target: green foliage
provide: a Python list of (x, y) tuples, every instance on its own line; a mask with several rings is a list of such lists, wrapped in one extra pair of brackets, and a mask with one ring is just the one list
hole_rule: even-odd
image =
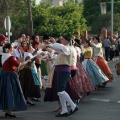
[[(83, 4), (78, 3), (78, 0), (74, 3), (74, 0), (69, 0), (62, 6), (51, 6), (51, 0), (50, 0), (46, 3), (41, 3), (38, 5), (35, 4), (35, 0), (31, 0), (34, 26), (34, 30), (35, 34), (42, 35), (47, 34), (51, 36), (56, 36), (65, 35), (67, 34), (72, 35), (76, 33), (76, 31), (80, 31), (81, 32), (85, 30), (91, 30), (90, 32), (94, 34), (100, 32), (101, 29), (104, 28), (110, 29), (111, 21), (110, 13), (111, 11), (111, 6), (110, 1), (112, 0), (83, 0)], [(12, 25), (12, 29), (11, 31), (16, 38), (22, 34), (23, 33), (28, 34), (29, 26), (28, 8), (27, 4), (27, 0), (0, 0), (0, 31), (1, 33), (5, 33), (4, 24), (3, 24), (5, 16), (9, 15), (11, 19)], [(120, 31), (120, 21), (119, 23), (120, 17), (120, 0), (113, 0), (115, 1), (114, 6), (114, 31)], [(107, 4), (107, 14), (105, 15), (101, 15), (100, 4), (102, 2), (106, 2)]]
[(42, 35), (47, 34), (51, 36), (55, 36), (66, 35), (66, 34), (71, 35), (75, 33), (77, 31), (82, 31), (86, 29), (88, 29), (85, 23), (86, 23), (86, 21), (83, 16), (82, 14), (83, 10), (83, 5), (76, 3), (73, 2), (73, 0), (71, 0), (67, 2), (62, 6), (54, 6), (54, 7), (49, 4), (49, 2), (47, 3), (42, 3), (37, 6), (36, 7), (33, 11), (34, 23), (35, 33), (38, 34)]
[(16, 8), (16, 0), (0, 0), (0, 27), (1, 25), (0, 29), (0, 33), (5, 33), (4, 25), (4, 21), (5, 17), (9, 15), (10, 17), (11, 15), (14, 11)]
[(12, 30), (11, 31), (13, 32), (13, 36), (17, 36), (17, 37), (21, 36), (22, 33), (28, 34), (28, 27), (29, 23), (28, 20), (29, 22), (28, 17), (28, 13), (27, 4), (25, 0), (19, 0), (19, 4), (16, 4), (17, 6), (16, 10), (12, 13), (10, 17), (11, 17), (12, 26)]
[(100, 33), (101, 29), (106, 28), (106, 29), (110, 29), (110, 24), (111, 26), (110, 20), (110, 16), (111, 18), (110, 14), (103, 15), (99, 14), (98, 17), (97, 17), (92, 25), (93, 29), (92, 32), (98, 34), (96, 33)]
[[(87, 21), (87, 25), (91, 27), (91, 33), (95, 33), (95, 34), (99, 32), (100, 32), (101, 28), (110, 28), (110, 24), (111, 16), (110, 18), (111, 7), (111, 3), (110, 5), (111, 0), (83, 0), (84, 7), (84, 11), (83, 14), (85, 18)], [(114, 2), (114, 12), (115, 16), (114, 20), (115, 18), (114, 23), (114, 31), (115, 31), (117, 27), (119, 31), (119, 27), (118, 22), (116, 23), (117, 20), (116, 19), (120, 16), (116, 13), (120, 13), (120, 0), (114, 0), (115, 4)], [(100, 4), (102, 2), (106, 2), (107, 4), (107, 14), (105, 15), (101, 15)]]
[(117, 14), (114, 14), (114, 31), (120, 31), (120, 14), (119, 13), (115, 13)]
[[(49, 34), (47, 35), (54, 36), (66, 35), (67, 34), (72, 35), (79, 31), (81, 32), (87, 29), (89, 29), (86, 25), (86, 21), (84, 17), (83, 16), (83, 4), (79, 4), (76, 0), (76, 3), (74, 3), (74, 0), (70, 0), (67, 2), (62, 6), (51, 6), (50, 2), (42, 3), (41, 3), (37, 5), (35, 4), (35, 0), (31, 0), (32, 7), (32, 11), (34, 27), (34, 33), (40, 35)], [(3, 20), (6, 15), (9, 15), (11, 19), (12, 25), (12, 29), (11, 31), (16, 38), (17, 38), (23, 33), (28, 34), (29, 24), (30, 24), (29, 22), (28, 11), (27, 0), (0, 0), (1, 1), (0, 8), (2, 10), (0, 18), (1, 25), (3, 29), (1, 29), (2, 32), (4, 28), (3, 24)], [(6, 5), (10, 4), (9, 5), (9, 6)], [(7, 7), (7, 10), (4, 10), (6, 9)], [(4, 8), (3, 10), (2, 7)]]

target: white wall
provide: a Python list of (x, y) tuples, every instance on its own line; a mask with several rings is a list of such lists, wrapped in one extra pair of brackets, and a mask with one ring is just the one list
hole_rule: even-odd
[[(52, 3), (53, 6), (62, 6), (63, 2), (68, 0), (53, 0)], [(41, 2), (47, 2), (49, 0), (41, 0)], [(82, 2), (82, 0), (79, 0), (77, 1)]]

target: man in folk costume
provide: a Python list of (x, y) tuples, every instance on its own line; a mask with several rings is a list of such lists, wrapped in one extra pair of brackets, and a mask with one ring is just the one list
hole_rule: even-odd
[(6, 37), (2, 34), (0, 36), (0, 70), (2, 68), (2, 64), (1, 60), (3, 51), (3, 45), (5, 45), (8, 41)]
[[(72, 63), (70, 62), (73, 62), (72, 57), (71, 58), (73, 51), (72, 53), (72, 49), (69, 45), (70, 39), (68, 36), (63, 36), (61, 40), (61, 44), (57, 43), (51, 44), (48, 46), (53, 49), (58, 52), (59, 52), (58, 56), (56, 60), (56, 63), (55, 70), (57, 73), (57, 90), (60, 102), (62, 107), (62, 112), (55, 116), (58, 117), (62, 117), (66, 116), (65, 117), (74, 113), (78, 110), (78, 108), (71, 99), (65, 90), (66, 89), (66, 85), (70, 77), (71, 71), (70, 72), (70, 67)], [(69, 113), (68, 112), (66, 105), (67, 102), (70, 105), (71, 109)], [(75, 64), (76, 66), (76, 63)]]

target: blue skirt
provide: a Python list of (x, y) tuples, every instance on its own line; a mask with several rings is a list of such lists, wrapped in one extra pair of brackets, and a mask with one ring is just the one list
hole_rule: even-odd
[(38, 75), (35, 70), (34, 68), (31, 68), (32, 73), (34, 80), (35, 85), (40, 85), (40, 79), (39, 81)]
[(0, 75), (0, 109), (3, 110), (13, 110), (17, 111), (22, 110), (20, 111), (25, 110), (27, 109), (26, 103), (24, 98), (23, 93), (21, 89), (20, 83), (19, 82), (17, 74), (14, 72), (6, 71), (2, 71)]
[(99, 85), (107, 81), (108, 81), (108, 80), (107, 76), (103, 73), (96, 63), (92, 60), (88, 60), (86, 66), (86, 71), (88, 74), (88, 75), (91, 79), (94, 86)]

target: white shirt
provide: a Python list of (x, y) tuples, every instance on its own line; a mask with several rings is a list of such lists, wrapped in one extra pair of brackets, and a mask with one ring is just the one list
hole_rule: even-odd
[(15, 48), (17, 49), (14, 49), (13, 55), (18, 58), (20, 58), (18, 59), (22, 58), (22, 53), (20, 49), (19, 48)]
[(93, 44), (93, 58), (95, 56), (99, 56), (103, 57), (103, 55), (102, 44), (100, 43), (96, 44)]
[(79, 47), (75, 47), (75, 48), (77, 52), (77, 54), (80, 58), (80, 55), (82, 52), (80, 48)]
[(62, 44), (56, 43), (48, 45), (56, 51), (62, 54), (69, 55), (70, 55), (70, 50), (69, 46), (66, 46)]

